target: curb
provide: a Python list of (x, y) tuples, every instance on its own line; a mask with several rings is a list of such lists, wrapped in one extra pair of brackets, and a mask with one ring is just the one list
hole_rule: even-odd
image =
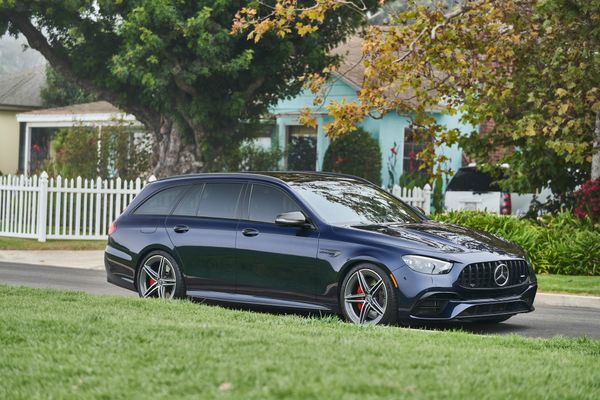
[(541, 305), (565, 307), (591, 308), (600, 310), (600, 297), (583, 295), (572, 295), (553, 293), (548, 293), (538, 292), (535, 299), (534, 305), (538, 304)]

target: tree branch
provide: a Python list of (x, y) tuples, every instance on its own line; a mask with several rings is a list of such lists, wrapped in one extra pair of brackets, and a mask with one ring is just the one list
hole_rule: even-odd
[[(72, 66), (68, 59), (60, 55), (59, 51), (50, 45), (47, 39), (36, 26), (32, 23), (28, 17), (17, 13), (8, 13), (8, 19), (26, 38), (30, 47), (40, 52), (53, 67), (63, 76), (68, 80), (79, 86), (86, 91), (97, 94), (100, 98), (121, 107), (117, 93), (112, 92), (98, 86), (87, 80), (76, 75)], [(129, 103), (123, 105), (123, 108), (134, 115), (150, 129), (156, 132), (160, 132), (160, 117), (158, 113), (154, 113), (139, 104), (133, 104)]]

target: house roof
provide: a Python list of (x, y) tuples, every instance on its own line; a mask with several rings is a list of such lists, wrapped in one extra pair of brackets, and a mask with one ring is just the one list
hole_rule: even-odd
[[(343, 57), (336, 74), (352, 87), (357, 90), (361, 88), (363, 84), (365, 71), (365, 66), (363, 62), (363, 50), (362, 52), (363, 38), (359, 35), (353, 35), (340, 45), (333, 50), (332, 53)], [(413, 89), (409, 88), (399, 93), (391, 89), (386, 92), (386, 96), (394, 96), (398, 99), (409, 103), (414, 104), (414, 99), (415, 93)], [(433, 106), (428, 111), (439, 111), (444, 107), (438, 106)]]
[(25, 70), (18, 73), (0, 76), (0, 107), (5, 106), (17, 108), (34, 108), (42, 106), (41, 90), (46, 85), (45, 64), (37, 67)]
[(141, 125), (133, 115), (127, 114), (108, 102), (104, 101), (85, 103), (56, 108), (40, 109), (20, 113), (16, 115), (17, 121), (26, 123), (31, 127), (58, 127), (84, 125), (88, 126), (111, 125), (117, 124), (125, 122), (135, 125)]
[(39, 115), (69, 115), (100, 114), (121, 114), (122, 112), (110, 103), (105, 101), (99, 101), (97, 102), (86, 103), (54, 108), (32, 110), (32, 111), (21, 113), (20, 115), (26, 116)]

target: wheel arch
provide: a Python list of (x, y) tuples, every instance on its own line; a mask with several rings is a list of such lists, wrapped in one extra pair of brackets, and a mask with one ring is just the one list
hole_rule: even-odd
[(380, 260), (376, 258), (368, 256), (359, 256), (347, 260), (340, 270), (338, 274), (338, 283), (337, 296), (338, 300), (339, 300), (343, 282), (347, 275), (350, 270), (355, 266), (362, 263), (370, 263), (375, 265), (383, 269), (387, 273), (388, 277), (391, 275), (391, 270)]
[(181, 261), (175, 250), (166, 246), (159, 244), (151, 244), (144, 248), (139, 252), (134, 264), (134, 286), (136, 290), (138, 290), (138, 286), (137, 282), (138, 278), (138, 272), (142, 261), (151, 253), (155, 251), (163, 251), (167, 253), (174, 258), (183, 273), (183, 269)]

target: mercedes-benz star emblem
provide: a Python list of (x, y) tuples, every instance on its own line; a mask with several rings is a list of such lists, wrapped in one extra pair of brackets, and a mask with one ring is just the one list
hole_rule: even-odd
[(494, 271), (494, 280), (497, 285), (501, 287), (506, 285), (508, 283), (509, 279), (509, 270), (506, 264), (502, 263), (498, 264)]

